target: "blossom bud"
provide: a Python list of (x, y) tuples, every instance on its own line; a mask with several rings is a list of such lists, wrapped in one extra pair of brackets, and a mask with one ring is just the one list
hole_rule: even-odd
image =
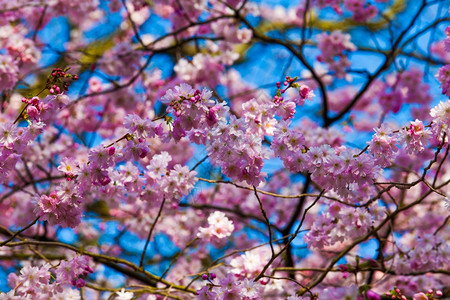
[(428, 300), (429, 298), (422, 292), (418, 293), (417, 293), (413, 295), (413, 300)]
[(207, 114), (207, 118), (208, 122), (209, 125), (213, 125), (217, 122), (217, 118), (216, 113), (219, 109), (219, 107), (218, 106), (214, 106), (210, 108)]
[(342, 271), (348, 271), (348, 266), (344, 264), (340, 264), (342, 265), (339, 265), (339, 269)]
[(39, 98), (37, 97), (33, 97), (27, 102), (29, 103), (36, 106), (37, 105), (39, 104)]
[(207, 280), (208, 279), (208, 275), (207, 274), (203, 274), (202, 277), (203, 280)]
[(147, 156), (148, 152), (147, 150), (143, 149), (141, 149), (141, 151), (139, 155), (140, 158), (145, 158)]
[(27, 113), (30, 118), (35, 119), (39, 116), (39, 112), (37, 108), (34, 106), (28, 106), (27, 109)]
[(81, 288), (85, 286), (86, 284), (84, 280), (80, 278), (80, 279), (77, 280), (75, 286), (77, 288)]
[(372, 300), (380, 300), (381, 298), (378, 294), (371, 290), (370, 289), (367, 293), (367, 299)]

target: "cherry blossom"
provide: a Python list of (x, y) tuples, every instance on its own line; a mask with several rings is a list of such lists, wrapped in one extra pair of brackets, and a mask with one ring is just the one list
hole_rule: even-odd
[(336, 299), (446, 299), (449, 258), (448, 234), (450, 181), (449, 149), (450, 121), (450, 28), (447, 24), (448, 7), (437, 1), (406, 1), (326, 0), (288, 2), (228, 0), (154, 0), (70, 1), (66, 0), (14, 1), (0, 0), (0, 231), (0, 299), (301, 299), (305, 300)]

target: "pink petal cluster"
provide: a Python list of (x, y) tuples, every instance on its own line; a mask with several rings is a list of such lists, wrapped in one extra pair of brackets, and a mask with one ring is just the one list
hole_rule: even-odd
[(413, 67), (412, 69), (395, 74), (391, 74), (387, 79), (385, 83), (382, 84), (384, 89), (382, 89), (378, 92), (379, 102), (385, 112), (391, 111), (397, 113), (404, 103), (412, 103), (427, 104), (431, 102), (431, 97), (429, 94), (429, 85), (422, 82), (423, 72)]
[(131, 77), (136, 72), (140, 65), (139, 64), (140, 57), (133, 51), (130, 44), (126, 43), (120, 43), (111, 50), (106, 53), (102, 58), (100, 62), (100, 68), (106, 73), (110, 75), (115, 75), (119, 74), (125, 77)]
[(375, 133), (372, 137), (371, 141), (368, 142), (369, 148), (369, 152), (375, 157), (376, 163), (384, 168), (390, 166), (395, 158), (398, 151), (397, 142), (398, 144), (398, 139), (397, 135), (393, 133), (393, 131), (387, 124), (383, 123), (380, 128), (374, 128)]
[(13, 59), (13, 57), (7, 54), (0, 54), (0, 91), (13, 88), (18, 80), (19, 70), (17, 62)]
[(353, 18), (356, 22), (360, 22), (362, 23), (374, 17), (378, 14), (378, 10), (377, 7), (371, 4), (364, 0), (344, 0), (344, 7), (349, 11), (353, 13)]
[(230, 236), (234, 229), (234, 225), (225, 215), (225, 214), (219, 211), (213, 213), (208, 217), (208, 221), (209, 227), (200, 227), (199, 230), (198, 237), (211, 239), (213, 237), (220, 239), (226, 238), (226, 237)]
[(223, 65), (214, 57), (200, 53), (195, 55), (191, 61), (184, 59), (180, 59), (174, 67), (174, 70), (177, 74), (180, 79), (187, 82), (199, 82), (208, 84), (210, 86), (215, 86), (219, 83), (217, 74), (221, 73), (224, 69)]
[(324, 33), (317, 35), (318, 44), (321, 54), (317, 57), (318, 61), (323, 62), (327, 64), (330, 70), (335, 72), (335, 76), (339, 78), (344, 78), (346, 75), (346, 68), (350, 67), (350, 62), (347, 57), (347, 52), (351, 52), (357, 49), (355, 45), (350, 41), (351, 37), (349, 34), (342, 33), (341, 31), (334, 31), (330, 34)]
[(263, 293), (264, 287), (260, 282), (256, 282), (251, 279), (244, 278), (243, 280), (239, 280), (230, 273), (227, 273), (224, 277), (220, 278), (219, 282), (213, 286), (212, 284), (207, 284), (197, 291), (198, 299), (202, 299), (206, 300), (213, 299), (236, 299), (259, 300), (263, 299)]
[(450, 134), (450, 100), (442, 101), (430, 110), (430, 114), (433, 120), (431, 125), (431, 129), (436, 139), (441, 142), (443, 137), (445, 136), (445, 141), (447, 141)]
[(255, 278), (263, 269), (265, 265), (269, 260), (271, 256), (271, 251), (269, 247), (260, 247), (260, 248), (245, 252), (245, 253), (235, 258), (231, 259), (229, 263), (231, 267), (231, 272), (238, 278)]
[[(450, 268), (448, 236), (450, 103), (450, 71), (449, 67), (450, 27), (445, 24), (447, 8), (434, 1), (408, 1), (401, 7), (393, 0), (315, 0), (273, 6), (272, 1), (215, 0), (118, 0), (104, 1), (38, 0), (0, 1), (0, 268), (8, 273), (9, 292), (0, 292), (0, 299), (158, 299), (162, 298), (319, 300), (326, 299), (443, 299), (448, 297), (446, 270)], [(437, 72), (435, 82), (427, 83), (430, 71)], [(50, 63), (60, 65), (44, 77)], [(425, 38), (429, 47), (413, 47)], [(317, 95), (317, 103), (304, 103)], [(78, 76), (83, 80), (69, 89)]]
[(402, 245), (401, 244), (395, 249), (398, 254), (398, 259), (395, 263), (394, 267), (397, 274), (406, 274), (410, 272), (426, 271), (435, 269), (446, 268), (450, 265), (450, 246), (438, 235), (424, 233), (420, 236), (416, 236), (410, 244), (410, 246)]
[(83, 212), (82, 203), (82, 199), (79, 193), (77, 192), (75, 184), (72, 182), (66, 182), (65, 184), (61, 184), (56, 191), (53, 192), (49, 195), (43, 195), (35, 199), (37, 205), (35, 210), (36, 214), (42, 217), (42, 220), (47, 220), (51, 226), (58, 224), (64, 227), (75, 227), (80, 224)]
[(78, 288), (85, 286), (85, 280), (80, 277), (85, 277), (90, 274), (94, 272), (93, 270), (89, 265), (89, 257), (81, 255), (83, 256), (76, 256), (72, 259), (67, 261), (62, 261), (59, 267), (55, 272), (56, 273), (57, 281), (62, 284), (70, 284)]
[(322, 249), (328, 246), (333, 246), (335, 243), (342, 242), (362, 236), (369, 230), (375, 220), (379, 220), (386, 215), (381, 211), (373, 216), (372, 212), (364, 208), (354, 208), (336, 203), (334, 203), (327, 208), (326, 208), (325, 212), (319, 215), (318, 219), (314, 222), (310, 231), (305, 235), (304, 239), (308, 246), (308, 247)]
[(424, 127), (423, 121), (417, 120), (411, 122), (410, 128), (407, 130), (401, 130), (399, 134), (399, 141), (404, 144), (405, 148), (408, 153), (421, 152), (424, 150), (424, 146), (428, 144), (429, 140), (431, 140), (432, 136), (432, 132)]
[(442, 90), (442, 94), (445, 94), (446, 96), (450, 96), (450, 65), (446, 65), (442, 67), (441, 67), (435, 77), (440, 82)]
[(26, 266), (20, 270), (20, 275), (11, 272), (8, 277), (8, 284), (13, 288), (8, 294), (0, 294), (0, 299), (77, 299), (81, 299), (79, 291), (70, 287), (72, 286), (79, 288), (85, 286), (84, 280), (79, 277), (84, 277), (93, 271), (88, 265), (88, 259), (84, 256), (78, 256), (69, 261), (62, 261), (60, 266), (52, 266), (47, 263), (40, 267)]

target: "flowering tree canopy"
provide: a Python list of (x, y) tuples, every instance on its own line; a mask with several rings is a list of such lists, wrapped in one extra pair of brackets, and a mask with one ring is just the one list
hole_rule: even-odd
[(449, 2), (432, 0), (327, 0), (273, 1), (219, 0), (17, 0), (0, 0), (0, 299), (337, 299), (450, 299), (449, 195), (450, 191), (450, 29)]

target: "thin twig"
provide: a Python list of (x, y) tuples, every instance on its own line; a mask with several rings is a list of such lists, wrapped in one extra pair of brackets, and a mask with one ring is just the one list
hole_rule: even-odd
[(275, 256), (275, 253), (272, 242), (272, 231), (270, 222), (268, 217), (264, 209), (263, 204), (258, 194), (255, 186), (253, 186), (254, 193), (259, 203), (260, 207), (260, 209), (266, 222), (269, 232), (269, 242), (272, 254), (272, 257)]
[(1, 243), (0, 242), (0, 247), (1, 247), (7, 244), (11, 241), (13, 240), (19, 235), (23, 232), (30, 228), (31, 227), (38, 221), (40, 217), (37, 217), (35, 220), (20, 230), (16, 232), (9, 238)]
[(142, 268), (143, 268), (144, 263), (144, 259), (147, 247), (150, 241), (151, 237), (152, 234), (157, 222), (159, 219), (161, 215), (165, 202), (165, 198), (164, 196), (157, 216), (151, 227), (141, 256), (139, 267)]

